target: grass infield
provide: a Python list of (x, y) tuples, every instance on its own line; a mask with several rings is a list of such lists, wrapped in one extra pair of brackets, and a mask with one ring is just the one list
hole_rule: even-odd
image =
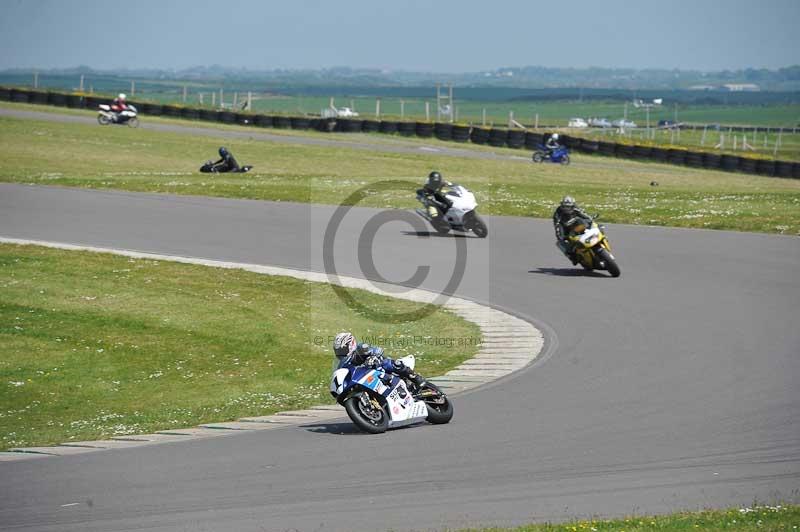
[[(477, 326), (441, 309), (420, 321), (400, 324), (378, 323), (349, 309), (327, 284), (306, 282), (292, 278), (87, 252), (64, 251), (34, 246), (0, 245), (0, 449), (94, 439), (189, 426), (333, 402), (327, 389), (332, 365), (331, 336), (347, 328), (358, 336), (408, 340), (386, 348), (391, 357), (417, 354), (421, 374), (428, 376), (444, 373), (475, 354), (481, 337)], [(412, 312), (419, 304), (352, 289), (353, 296), (370, 309), (390, 313)]]

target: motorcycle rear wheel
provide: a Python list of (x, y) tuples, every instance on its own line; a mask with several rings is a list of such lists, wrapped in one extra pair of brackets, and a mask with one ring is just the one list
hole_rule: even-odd
[(373, 434), (377, 434), (384, 433), (388, 428), (389, 418), (384, 408), (376, 409), (370, 400), (369, 394), (365, 392), (351, 396), (344, 403), (345, 409), (349, 417), (358, 428), (366, 432)]
[(427, 421), (432, 424), (444, 424), (449, 423), (453, 416), (453, 407), (446, 395), (433, 384), (427, 381), (421, 390), (429, 390), (435, 392), (435, 396), (429, 398), (423, 397), (422, 399), (426, 404), (428, 411)]

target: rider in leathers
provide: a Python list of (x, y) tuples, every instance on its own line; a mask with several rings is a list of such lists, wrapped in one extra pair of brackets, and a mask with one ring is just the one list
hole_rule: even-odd
[(357, 344), (355, 338), (350, 332), (342, 332), (336, 336), (333, 346), (334, 352), (339, 362), (339, 367), (348, 366), (368, 366), (376, 369), (381, 368), (386, 372), (395, 374), (410, 381), (420, 388), (426, 383), (420, 375), (415, 373), (401, 361), (393, 359), (385, 355), (383, 348), (364, 343)]
[(431, 205), (429, 211), (432, 217), (446, 214), (446, 213), (452, 205), (452, 201), (445, 195), (454, 184), (444, 180), (438, 171), (432, 171), (429, 175), (422, 189), (417, 190), (417, 195), (427, 198)]
[(567, 256), (571, 260), (573, 264), (577, 264), (578, 260), (574, 250), (574, 244), (567, 238), (572, 228), (567, 226), (567, 222), (573, 218), (577, 218), (583, 221), (588, 225), (592, 223), (592, 218), (587, 214), (577, 207), (575, 200), (570, 196), (565, 196), (556, 210), (553, 215), (553, 220), (558, 246)]

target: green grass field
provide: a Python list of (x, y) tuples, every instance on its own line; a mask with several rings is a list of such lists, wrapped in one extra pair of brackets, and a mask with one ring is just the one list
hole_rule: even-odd
[[(405, 179), (419, 183), (433, 168), (476, 191), (482, 213), (548, 218), (561, 196), (571, 193), (591, 212), (600, 212), (607, 222), (799, 234), (800, 225), (800, 181), (736, 174), (576, 154), (571, 166), (535, 165), (525, 160), (489, 160), (442, 156), (429, 152), (391, 153), (380, 150), (386, 144), (453, 148), (453, 143), (377, 135), (356, 134), (329, 138), (374, 144), (374, 150), (361, 150), (338, 147), (304, 146), (252, 140), (232, 140), (221, 137), (225, 129), (253, 130), (245, 127), (202, 125), (221, 130), (220, 138), (124, 128), (0, 118), (0, 141), (5, 149), (0, 165), (0, 181), (11, 182), (302, 202), (337, 204), (357, 188), (385, 179)], [(229, 146), (242, 164), (256, 165), (252, 174), (217, 176), (196, 172), (202, 162), (215, 156), (218, 145)], [(407, 208), (415, 206), (413, 190), (371, 194), (364, 206)], [(464, 145), (468, 149), (526, 156), (527, 152)], [(285, 132), (287, 136), (306, 135), (299, 132)]]
[[(360, 337), (409, 338), (417, 337), (466, 338), (467, 347), (409, 343), (386, 349), (394, 357), (417, 354), (419, 371), (427, 377), (443, 373), (475, 354), (481, 337), (477, 326), (441, 309), (420, 321), (396, 324), (379, 323), (346, 307), (329, 285), (254, 273), (94, 253), (0, 244), (0, 450), (176, 428), (333, 402), (327, 389), (333, 360), (329, 338), (347, 328)], [(367, 307), (380, 312), (403, 313), (420, 309), (419, 304), (355, 290), (350, 292)]]
[(469, 529), (469, 532), (626, 532), (647, 532), (651, 531), (672, 532), (721, 531), (754, 532), (760, 531), (779, 532), (794, 532), (800, 529), (800, 505), (771, 505), (755, 504), (748, 507), (697, 512), (684, 512), (660, 516), (631, 516), (623, 519), (607, 520), (599, 519), (566, 523), (529, 525), (515, 528), (497, 528)]

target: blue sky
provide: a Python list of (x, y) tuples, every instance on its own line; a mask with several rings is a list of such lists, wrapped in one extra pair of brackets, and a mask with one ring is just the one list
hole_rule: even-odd
[(443, 72), (481, 71), (506, 66), (525, 66), (668, 68), (712, 70), (758, 67), (774, 68), (800, 63), (800, 0), (667, 0), (661, 1), (571, 0), (543, 2), (535, 0), (454, 1), (311, 0), (273, 1), (235, 0), (208, 2), (197, 0), (139, 0), (124, 2), (37, 0), (1, 0), (0, 9), (0, 68), (60, 68), (84, 65), (102, 69), (135, 68), (173, 68), (217, 64), (258, 69), (344, 66)]

